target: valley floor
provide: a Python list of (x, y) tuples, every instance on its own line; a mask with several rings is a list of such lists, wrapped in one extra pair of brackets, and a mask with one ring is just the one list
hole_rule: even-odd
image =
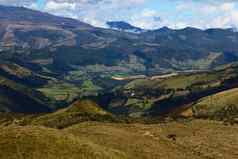
[[(0, 159), (16, 159), (24, 159), (22, 158), (36, 159), (40, 158), (49, 159), (54, 158), (81, 159), (102, 159), (106, 158), (115, 159), (120, 158), (135, 159), (237, 159), (238, 155), (238, 125), (227, 125), (221, 122), (208, 120), (195, 119), (190, 121), (173, 121), (164, 123), (150, 124), (133, 123), (133, 124), (114, 123), (94, 122), (83, 122), (60, 130), (38, 126), (9, 126), (0, 128)], [(69, 147), (70, 151), (63, 153), (56, 150), (60, 143), (62, 149), (62, 145), (66, 145), (63, 151), (67, 151)], [(22, 139), (27, 136), (33, 137), (30, 142), (18, 142)], [(77, 148), (69, 146), (67, 142), (72, 142), (70, 139), (65, 140), (68, 137), (73, 140), (73, 144)], [(47, 150), (39, 146), (39, 141), (43, 146), (46, 145)], [(45, 143), (42, 143), (40, 138), (41, 136)], [(17, 134), (11, 133), (12, 131), (17, 132)], [(10, 153), (6, 153), (6, 150), (10, 151)], [(82, 148), (82, 147), (85, 149), (82, 153)], [(50, 140), (48, 144), (46, 140)], [(64, 141), (60, 140), (63, 137)], [(80, 150), (77, 149), (81, 146)], [(28, 155), (23, 156), (28, 153)]]

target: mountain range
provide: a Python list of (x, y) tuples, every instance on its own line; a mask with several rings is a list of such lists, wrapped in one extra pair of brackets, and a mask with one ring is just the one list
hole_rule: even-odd
[(233, 29), (223, 29), (215, 28), (204, 30), (189, 27), (177, 30), (165, 27), (154, 30), (145, 30), (121, 21), (114, 21), (108, 22), (108, 28), (98, 28), (74, 19), (56, 16), (22, 7), (16, 7), (0, 6), (0, 159), (53, 159), (57, 158), (66, 159), (150, 159), (154, 158), (185, 159), (237, 159), (238, 135), (238, 43), (238, 32)]
[(128, 32), (135, 33), (141, 33), (147, 31), (138, 27), (136, 27), (126, 22), (122, 21), (109, 21), (107, 22), (106, 23), (110, 29), (114, 29), (116, 30)]
[[(238, 62), (238, 33), (232, 29), (219, 29), (215, 28), (204, 30), (190, 27), (176, 30), (165, 27), (155, 30), (144, 31), (125, 22), (119, 21), (107, 22), (112, 29), (98, 28), (74, 19), (61, 17), (21, 7), (0, 6), (0, 77), (3, 79), (1, 83), (1, 95), (5, 102), (0, 105), (2, 111), (25, 112), (47, 112), (67, 106), (79, 98), (94, 97), (105, 108), (117, 114), (135, 115), (156, 114), (166, 113), (172, 108), (188, 104), (186, 99), (189, 95), (196, 100), (210, 94), (211, 89), (217, 93), (225, 88), (224, 81), (233, 79), (236, 72), (225, 73), (226, 78), (218, 73), (217, 68)], [(175, 87), (164, 85), (181, 78), (180, 73), (187, 81), (187, 73), (189, 77), (207, 78), (205, 76), (213, 76), (213, 78), (199, 81), (195, 80), (183, 87)], [(179, 75), (170, 77), (162, 82), (156, 77), (158, 75), (175, 72)], [(167, 107), (171, 99), (177, 97), (184, 102), (171, 101), (175, 104)], [(213, 82), (220, 82), (219, 87), (209, 86)], [(206, 88), (194, 93), (191, 89), (197, 90), (197, 86)], [(28, 110), (29, 103), (33, 103), (36, 107)], [(162, 109), (157, 106), (163, 103), (166, 107)], [(133, 28), (137, 33), (127, 31)], [(139, 77), (139, 84), (136, 83)], [(205, 75), (200, 77), (199, 74)]]
[[(238, 41), (238, 33), (233, 31), (233, 29), (212, 29), (202, 30), (194, 28), (186, 28), (178, 30), (169, 29), (165, 27), (157, 30), (153, 30), (137, 34), (108, 29), (98, 28), (89, 25), (74, 19), (60, 17), (24, 8), (1, 6), (0, 11), (0, 43), (1, 59), (8, 60), (12, 60), (25, 61), (39, 65), (49, 66), (49, 67), (60, 70), (70, 70), (80, 66), (97, 65), (104, 66), (110, 70), (117, 69), (121, 72), (148, 72), (152, 71), (160, 72), (164, 72), (172, 70), (203, 69), (210, 69), (220, 65), (232, 62), (237, 61)], [(110, 26), (127, 26), (132, 27), (129, 24), (121, 22), (109, 22)]]

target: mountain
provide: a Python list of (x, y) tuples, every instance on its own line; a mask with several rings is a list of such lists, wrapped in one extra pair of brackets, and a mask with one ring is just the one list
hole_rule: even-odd
[[(14, 7), (0, 6), (0, 159), (10, 158), (15, 159), (69, 159), (146, 159), (159, 158), (180, 159), (237, 158), (238, 136), (238, 99), (238, 33), (233, 29), (211, 29), (203, 30), (191, 27), (175, 30), (165, 27), (155, 30), (138, 32), (134, 33), (127, 30), (98, 28), (89, 25), (74, 19), (60, 17), (21, 7)], [(115, 22), (115, 27), (140, 29), (121, 22)]]
[(109, 28), (121, 31), (129, 32), (134, 33), (139, 33), (144, 32), (146, 31), (138, 27), (133, 26), (130, 24), (126, 22), (122, 21), (109, 21), (105, 24), (107, 24)]
[[(111, 72), (124, 72), (129, 73), (155, 71), (161, 72), (173, 69), (208, 69), (221, 64), (232, 62), (237, 60), (237, 45), (238, 33), (234, 33), (232, 30), (216, 29), (205, 30), (205, 31), (193, 28), (187, 28), (180, 30), (174, 30), (167, 28), (136, 34), (106, 29), (96, 28), (83, 23), (76, 20), (59, 17), (23, 8), (7, 7), (2, 7), (4, 11), (1, 14), (0, 40), (1, 44), (0, 47), (2, 51), (1, 58), (10, 59), (14, 59), (25, 62), (48, 66), (62, 72), (73, 70), (73, 67), (95, 65), (105, 72), (105, 68)], [(12, 16), (9, 18), (10, 11)]]
[[(202, 69), (204, 70), (213, 68), (219, 65), (237, 61), (238, 41), (238, 33), (230, 29), (214, 29), (202, 30), (194, 28), (188, 28), (177, 30), (166, 28), (144, 32), (137, 34), (121, 31), (93, 27), (77, 20), (55, 16), (48, 14), (24, 8), (1, 6), (0, 27), (0, 59), (17, 62), (17, 64), (34, 64), (34, 66), (46, 67), (50, 71), (66, 74), (70, 71), (81, 68), (88, 69), (88, 66), (97, 68), (92, 70), (96, 73), (107, 72), (111, 74), (120, 73), (124, 73), (135, 74), (151, 72), (167, 72), (173, 70)], [(112, 26), (128, 29), (134, 28), (139, 29), (123, 22), (108, 22)]]
[[(73, 19), (54, 16), (47, 13), (32, 10), (22, 7), (16, 7), (0, 6), (0, 18), (1, 24), (0, 26), (1, 50), (10, 49), (15, 47), (19, 47), (25, 50), (30, 48), (35, 49), (40, 49), (48, 47), (52, 45), (69, 41), (67, 45), (73, 41), (74, 34), (64, 29), (65, 28), (75, 28), (86, 29), (93, 28), (89, 25)], [(53, 39), (54, 40), (58, 41), (52, 44)]]
[(6, 26), (6, 23), (12, 24), (10, 23), (20, 24), (18, 25), (27, 23), (32, 25), (36, 24), (41, 25), (52, 25), (73, 27), (90, 28), (91, 26), (89, 25), (74, 19), (55, 16), (54, 16), (50, 14), (38, 11), (36, 11), (22, 7), (4, 6), (0, 5), (0, 15), (1, 23), (4, 23)]
[[(238, 61), (238, 33), (231, 29), (216, 29), (216, 28), (204, 30), (189, 27), (183, 29), (175, 30), (165, 27), (155, 30), (140, 33), (136, 33), (94, 27), (74, 19), (60, 17), (37, 11), (21, 7), (14, 7), (0, 6), (0, 75), (16, 83), (33, 90), (39, 93), (48, 100), (47, 105), (55, 110), (59, 108), (67, 106), (79, 98), (89, 97), (102, 95), (109, 90), (113, 90), (118, 87), (125, 86), (133, 79), (139, 77), (150, 77), (155, 75), (174, 72), (199, 71), (210, 71), (220, 66), (232, 63)], [(123, 23), (111, 23), (123, 27), (128, 26)], [(133, 100), (126, 103), (130, 105), (138, 101)], [(139, 108), (150, 105), (145, 103), (141, 107), (140, 103)], [(116, 80), (125, 78), (129, 80)], [(144, 101), (144, 99), (139, 99), (139, 102)], [(138, 108), (132, 107), (133, 110)], [(152, 102), (156, 105), (156, 101)]]

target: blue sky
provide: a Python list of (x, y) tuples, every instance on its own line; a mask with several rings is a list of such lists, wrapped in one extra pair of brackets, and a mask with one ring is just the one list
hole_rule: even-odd
[(111, 20), (122, 20), (143, 28), (149, 29), (153, 29), (165, 26), (173, 28), (183, 28), (188, 26), (202, 28), (218, 27), (222, 28), (233, 27), (238, 27), (238, 0), (0, 0), (0, 4), (11, 5), (20, 5), (54, 14), (78, 19), (96, 26), (105, 27), (105, 22)]
[(37, 6), (41, 11), (43, 9), (46, 3), (46, 0), (37, 0), (36, 4), (37, 2)]

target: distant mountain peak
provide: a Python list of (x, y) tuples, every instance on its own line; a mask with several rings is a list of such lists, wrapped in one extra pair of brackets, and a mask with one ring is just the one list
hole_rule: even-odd
[(140, 33), (145, 31), (145, 30), (138, 27), (132, 25), (127, 22), (123, 21), (109, 21), (106, 23), (109, 28), (113, 29), (127, 32)]
[(238, 32), (238, 28), (237, 27), (233, 27), (229, 29), (234, 32)]
[[(163, 27), (155, 30), (154, 31), (167, 32), (173, 31), (174, 30), (166, 26)], [(153, 30), (152, 29), (152, 31), (153, 31)]]
[(21, 7), (10, 6), (0, 5), (0, 20), (1, 22), (16, 23), (27, 23), (25, 22), (32, 24), (44, 24), (51, 25), (64, 26), (79, 27), (88, 28), (92, 28), (92, 26), (90, 25), (75, 19), (65, 17), (61, 17), (44, 12), (39, 11), (30, 9), (29, 8)]

